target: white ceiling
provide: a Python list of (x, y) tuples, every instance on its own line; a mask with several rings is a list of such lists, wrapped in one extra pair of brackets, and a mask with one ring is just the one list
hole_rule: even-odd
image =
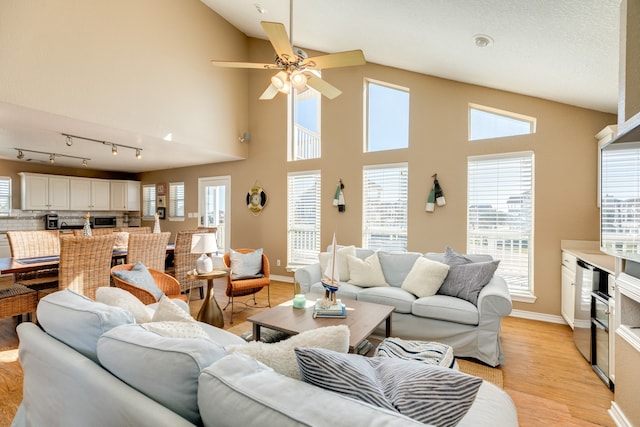
[[(450, 79), (547, 99), (614, 114), (617, 109), (619, 38), (619, 0), (296, 0), (294, 4), (293, 41), (295, 46), (329, 53), (362, 48), (367, 61)], [(90, 168), (117, 171), (138, 172), (230, 160), (221, 158), (203, 158), (197, 147), (183, 146), (180, 158), (166, 158), (161, 141), (56, 116), (20, 109), (0, 103), (0, 157), (15, 159), (16, 152), (13, 147), (43, 147), (33, 142), (55, 140), (58, 145), (65, 141), (57, 129), (76, 135), (98, 135), (106, 140), (143, 148), (143, 161), (136, 160), (132, 150), (121, 150), (115, 165), (109, 148), (95, 143), (74, 143), (74, 155), (91, 158)], [(289, 29), (289, 0), (200, 0), (249, 37), (265, 38), (259, 21), (283, 22)], [(481, 49), (473, 43), (476, 34), (486, 34), (495, 40), (491, 46)], [(55, 164), (77, 167), (80, 161), (60, 158)], [(25, 158), (46, 162), (47, 156), (25, 154)], [(263, 15), (257, 11), (256, 3), (266, 11)], [(223, 60), (230, 58), (209, 58)]]

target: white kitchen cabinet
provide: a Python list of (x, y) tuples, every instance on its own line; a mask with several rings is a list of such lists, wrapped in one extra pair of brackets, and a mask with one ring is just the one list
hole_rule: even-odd
[(20, 173), (21, 179), (21, 188), (22, 210), (69, 210), (69, 177), (42, 174)]
[(98, 210), (105, 211), (110, 210), (110, 181), (101, 179), (77, 178), (69, 178), (70, 192), (70, 210), (89, 210), (87, 211)]
[(115, 180), (110, 181), (110, 206), (111, 210), (138, 211), (140, 210), (140, 181)]
[(576, 257), (564, 251), (562, 252), (561, 285), (561, 315), (573, 330), (574, 325), (575, 299), (576, 265), (577, 261)]

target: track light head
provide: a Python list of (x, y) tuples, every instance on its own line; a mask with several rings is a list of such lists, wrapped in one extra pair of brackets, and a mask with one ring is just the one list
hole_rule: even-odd
[(114, 155), (114, 156), (118, 154), (117, 147), (117, 145), (113, 144), (112, 145), (112, 155)]
[(20, 161), (21, 160), (24, 158), (24, 154), (23, 154), (22, 150), (18, 150), (18, 154), (17, 157)]
[(67, 146), (71, 146), (73, 145), (73, 141), (70, 135), (67, 135), (66, 138), (66, 144)]
[(51, 153), (49, 157), (49, 161), (51, 164), (55, 163), (55, 154)]
[(88, 164), (87, 163), (87, 159), (83, 159), (82, 162), (82, 166), (83, 168), (87, 168)]
[(136, 153), (135, 155), (137, 159), (141, 159), (141, 151), (140, 149), (136, 149)]

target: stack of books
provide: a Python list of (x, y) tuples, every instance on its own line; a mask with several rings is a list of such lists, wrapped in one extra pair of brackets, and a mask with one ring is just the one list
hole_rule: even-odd
[(346, 318), (346, 308), (344, 304), (338, 299), (336, 304), (331, 306), (328, 308), (322, 308), (321, 305), (322, 300), (318, 298), (314, 307), (313, 314), (314, 318), (322, 317), (327, 318)]

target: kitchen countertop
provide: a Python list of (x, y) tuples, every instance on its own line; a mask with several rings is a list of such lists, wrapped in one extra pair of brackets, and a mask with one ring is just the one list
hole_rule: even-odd
[(602, 252), (599, 248), (599, 242), (595, 241), (583, 241), (563, 240), (561, 243), (561, 249), (594, 266), (606, 271), (611, 274), (615, 274), (615, 257)]

